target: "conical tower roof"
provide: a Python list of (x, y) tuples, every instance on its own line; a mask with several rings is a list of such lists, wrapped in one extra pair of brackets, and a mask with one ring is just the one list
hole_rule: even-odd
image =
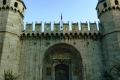
[(107, 1), (105, 0), (98, 0), (98, 2)]

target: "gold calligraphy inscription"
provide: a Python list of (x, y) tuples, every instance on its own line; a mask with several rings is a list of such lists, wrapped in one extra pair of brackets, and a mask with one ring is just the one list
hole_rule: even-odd
[(69, 59), (70, 58), (70, 54), (68, 53), (54, 53), (53, 55), (53, 59)]

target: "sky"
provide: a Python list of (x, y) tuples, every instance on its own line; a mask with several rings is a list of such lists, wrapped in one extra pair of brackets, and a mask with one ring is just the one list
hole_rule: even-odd
[(34, 22), (32, 23), (38, 22), (38, 23), (42, 21), (43, 24), (45, 22), (50, 23), (48, 22), (54, 23), (54, 20), (57, 24), (61, 19), (61, 14), (62, 12), (63, 22), (87, 22), (85, 21), (90, 22), (88, 21), (92, 22), (96, 22), (94, 21), (98, 22), (97, 14), (95, 9), (97, 4), (98, 0), (91, 0), (93, 1), (89, 0), (23, 0), (27, 8), (25, 14), (24, 22), (26, 25), (26, 22), (30, 23)]

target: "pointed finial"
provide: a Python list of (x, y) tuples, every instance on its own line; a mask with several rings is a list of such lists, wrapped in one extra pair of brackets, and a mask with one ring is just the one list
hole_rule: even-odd
[(61, 14), (61, 22), (62, 20), (62, 12)]

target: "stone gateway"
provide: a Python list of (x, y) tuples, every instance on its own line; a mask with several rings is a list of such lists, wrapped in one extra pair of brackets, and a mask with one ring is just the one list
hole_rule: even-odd
[[(42, 32), (43, 28), (42, 26), (42, 22), (40, 23), (35, 23), (35, 28), (34, 32), (32, 29), (33, 27), (33, 23), (28, 23), (26, 24), (26, 28), (27, 29), (23, 30), (23, 23), (24, 13), (26, 9), (26, 7), (23, 1), (24, 0), (0, 0), (0, 80), (4, 80), (2, 74), (4, 74), (4, 70), (12, 70), (13, 73), (19, 75), (19, 79), (17, 80), (120, 80), (120, 0), (99, 0), (96, 7), (97, 14), (100, 21), (98, 25), (99, 29), (98, 31), (97, 27), (97, 23), (78, 23), (80, 22), (75, 23), (71, 23), (72, 30), (69, 29), (69, 22), (67, 23), (63, 23), (63, 29), (61, 30), (60, 22), (58, 23), (55, 22), (53, 25), (55, 30), (51, 30), (51, 23), (44, 23), (44, 32)], [(79, 25), (81, 26), (81, 30), (79, 30)], [(89, 26), (90, 30), (87, 30)]]

